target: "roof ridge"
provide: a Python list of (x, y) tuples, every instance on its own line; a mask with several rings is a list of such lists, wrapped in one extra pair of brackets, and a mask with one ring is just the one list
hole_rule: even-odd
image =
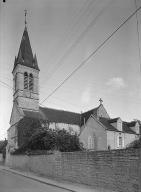
[(74, 111), (69, 111), (61, 109), (58, 109), (46, 107), (39, 106), (39, 108), (47, 109), (57, 111), (67, 112), (71, 113), (80, 114), (81, 116), (81, 113), (73, 112)]
[(99, 106), (91, 109), (82, 113), (83, 114), (97, 109), (101, 106), (99, 104)]

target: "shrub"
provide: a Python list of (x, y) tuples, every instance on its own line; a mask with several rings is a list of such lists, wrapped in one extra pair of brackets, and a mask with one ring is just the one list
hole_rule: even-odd
[(83, 149), (81, 143), (80, 145), (79, 139), (77, 135), (71, 135), (70, 133), (63, 129), (61, 130), (53, 130), (48, 128), (47, 130), (40, 128), (35, 131), (26, 143), (19, 148), (16, 152), (20, 153), (25, 151), (36, 150), (57, 150), (63, 152), (79, 151)]
[(127, 148), (141, 148), (141, 137), (137, 140), (136, 140), (129, 144)]

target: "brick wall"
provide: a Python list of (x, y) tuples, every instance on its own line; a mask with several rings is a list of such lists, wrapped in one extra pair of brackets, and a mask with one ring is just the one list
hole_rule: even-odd
[(75, 182), (91, 185), (102, 188), (105, 188), (110, 190), (114, 190), (118, 192), (141, 192), (141, 149), (131, 150), (132, 149), (128, 150), (101, 151), (95, 152), (81, 152), (63, 153), (59, 153), (52, 155), (29, 156), (25, 157), (21, 156), (22, 155), (16, 156), (10, 156), (10, 166), (40, 173), (49, 176), (59, 178), (70, 181)]

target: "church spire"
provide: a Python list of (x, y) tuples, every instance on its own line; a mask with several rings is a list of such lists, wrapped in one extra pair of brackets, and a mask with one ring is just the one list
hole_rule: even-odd
[[(25, 27), (22, 38), (18, 54), (17, 58), (16, 62), (17, 61), (14, 66), (14, 67), (13, 71), (17, 65), (18, 64), (20, 64), (28, 67), (33, 68), (37, 70), (39, 70), (37, 62), (36, 62), (36, 65), (35, 63), (35, 58), (33, 56), (32, 49), (31, 47), (29, 38), (27, 28), (27, 23), (26, 18), (27, 12), (25, 9)], [(36, 60), (37, 61), (37, 58)]]
[(25, 14), (25, 27), (26, 29), (27, 21), (26, 20), (27, 10), (24, 10)]
[(33, 62), (34, 67), (40, 71), (39, 66), (38, 68), (38, 63), (37, 58), (35, 53), (34, 57)]

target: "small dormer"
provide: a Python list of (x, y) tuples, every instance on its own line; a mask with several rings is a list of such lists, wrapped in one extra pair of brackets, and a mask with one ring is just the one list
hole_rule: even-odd
[(128, 124), (128, 125), (132, 131), (133, 131), (137, 134), (140, 134), (140, 129), (139, 131), (140, 127), (139, 122), (137, 121), (133, 121)]
[(112, 119), (109, 120), (110, 124), (114, 127), (119, 131), (122, 131), (122, 121), (120, 117)]

